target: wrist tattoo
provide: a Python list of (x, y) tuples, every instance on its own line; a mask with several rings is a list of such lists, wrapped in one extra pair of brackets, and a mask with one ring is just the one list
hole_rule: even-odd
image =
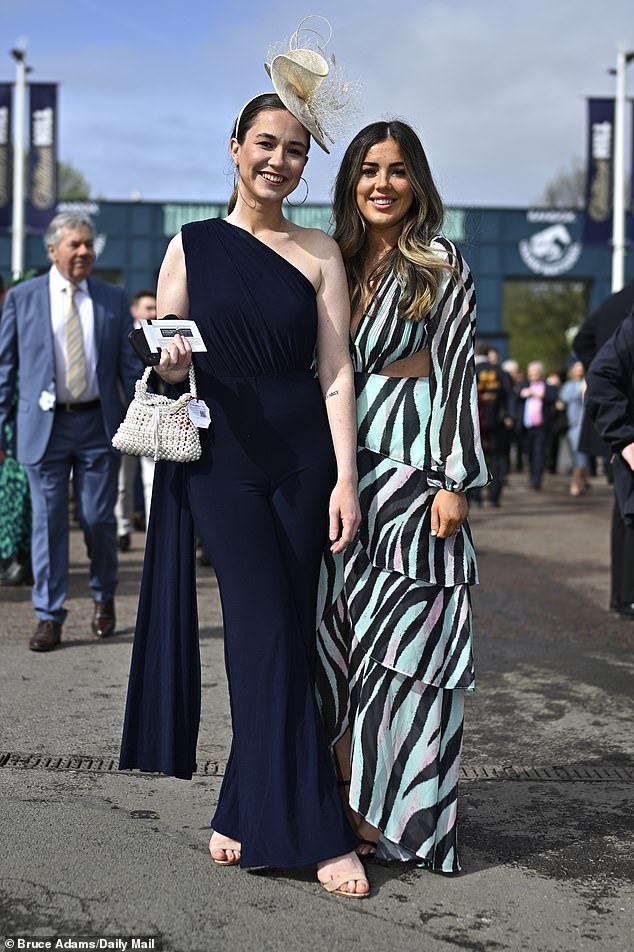
[(339, 394), (339, 390), (333, 390), (325, 394), (325, 400), (329, 399), (329, 398)]

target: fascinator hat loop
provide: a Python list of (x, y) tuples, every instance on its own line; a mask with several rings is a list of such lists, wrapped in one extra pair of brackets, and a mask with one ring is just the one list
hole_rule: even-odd
[[(325, 140), (335, 141), (332, 135), (325, 130), (323, 123), (328, 121), (328, 113), (341, 106), (337, 99), (342, 99), (347, 91), (344, 83), (335, 94), (332, 89), (326, 92), (322, 85), (331, 72), (324, 50), (333, 35), (330, 23), (324, 17), (312, 16), (303, 19), (282, 52), (270, 56), (270, 62), (265, 63), (265, 68), (272, 81), (275, 91), (286, 108), (306, 129), (325, 152), (330, 153)], [(307, 20), (322, 20), (328, 26), (328, 35), (325, 39), (318, 31), (304, 26)], [(244, 106), (236, 124), (237, 136)], [(304, 34), (310, 35), (307, 40), (302, 39)], [(300, 35), (304, 44), (300, 47)], [(334, 56), (330, 61), (334, 65)]]

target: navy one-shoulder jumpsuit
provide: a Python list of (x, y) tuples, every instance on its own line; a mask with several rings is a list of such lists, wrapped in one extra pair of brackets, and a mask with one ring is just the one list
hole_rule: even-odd
[(242, 842), (242, 866), (300, 866), (349, 851), (355, 842), (344, 816), (315, 698), (313, 666), (317, 588), (321, 553), (327, 539), (328, 500), (336, 475), (331, 439), (319, 387), (310, 369), (316, 343), (317, 315), (315, 292), (307, 278), (284, 258), (250, 234), (221, 219), (189, 224), (182, 229), (191, 316), (198, 324), (208, 351), (195, 357), (198, 392), (210, 408), (212, 426), (204, 432), (202, 459), (187, 467), (189, 501), (196, 530), (212, 560), (218, 578), (225, 632), (225, 650), (234, 738), (212, 828)]

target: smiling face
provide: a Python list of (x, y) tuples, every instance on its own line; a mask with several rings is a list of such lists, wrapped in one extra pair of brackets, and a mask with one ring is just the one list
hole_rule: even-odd
[(411, 208), (414, 196), (400, 148), (396, 141), (388, 138), (374, 145), (368, 149), (362, 164), (356, 188), (356, 199), (359, 210), (368, 226), (382, 230), (400, 228), (405, 217)]
[(48, 249), (49, 257), (63, 277), (76, 283), (82, 281), (90, 275), (96, 258), (93, 232), (87, 227), (67, 227), (62, 230), (62, 235), (57, 245), (49, 244)]
[(308, 133), (300, 123), (285, 109), (264, 109), (258, 113), (252, 125), (247, 131), (241, 145), (235, 137), (231, 141), (231, 153), (240, 175), (240, 194), (261, 202), (280, 202), (297, 187), (307, 161)]

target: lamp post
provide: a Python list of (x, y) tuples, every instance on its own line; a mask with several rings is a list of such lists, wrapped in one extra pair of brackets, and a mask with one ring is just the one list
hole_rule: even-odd
[(25, 128), (26, 82), (27, 67), (26, 62), (26, 50), (22, 48), (13, 48), (10, 52), (16, 63), (15, 100), (16, 121), (15, 126), (13, 175), (12, 249), (11, 264), (12, 275), (14, 279), (20, 278), (24, 270), (25, 206)]
[(625, 282), (625, 256), (626, 252), (625, 229), (625, 133), (626, 83), (626, 67), (634, 58), (634, 51), (628, 53), (620, 45), (617, 52), (617, 65), (615, 73), (616, 79), (614, 144), (613, 214), (612, 253), (612, 292), (621, 291)]

